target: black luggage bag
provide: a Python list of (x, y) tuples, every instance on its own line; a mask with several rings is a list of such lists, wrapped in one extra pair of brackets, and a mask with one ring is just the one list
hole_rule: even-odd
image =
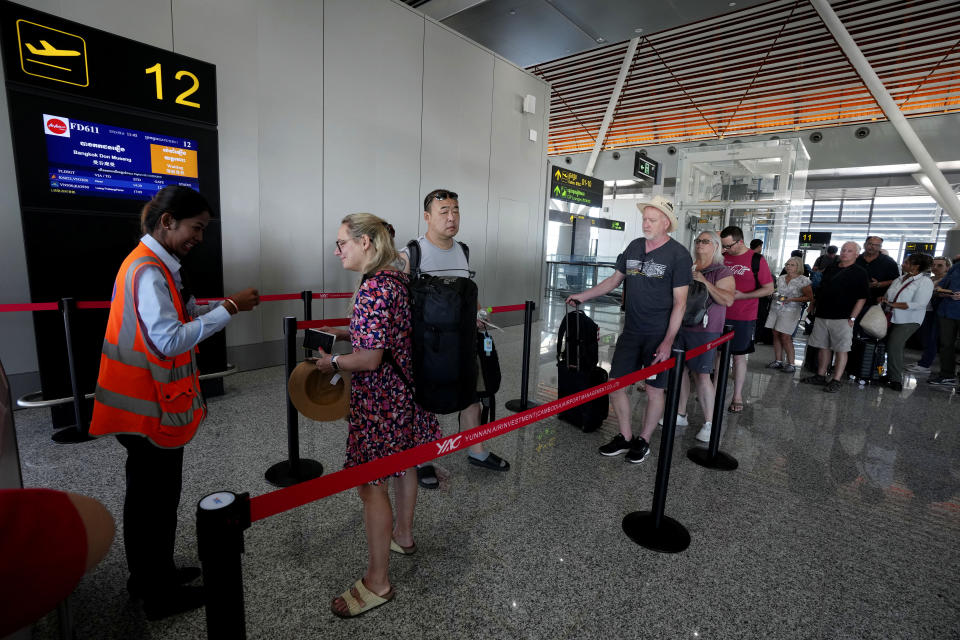
[(847, 362), (846, 370), (849, 375), (854, 376), (862, 383), (878, 383), (884, 370), (886, 351), (886, 345), (884, 340), (864, 336), (858, 332), (854, 335)]
[(758, 299), (758, 312), (755, 329), (754, 341), (759, 344), (773, 344), (773, 330), (765, 326), (771, 306), (772, 301), (772, 297), (767, 296)]
[[(606, 382), (608, 378), (607, 371), (598, 366), (598, 349), (599, 327), (584, 313), (578, 309), (567, 314), (562, 322), (558, 333), (557, 350), (558, 382), (558, 398), (565, 397)], [(609, 414), (609, 397), (605, 395), (560, 413), (559, 418), (587, 432), (597, 430)]]

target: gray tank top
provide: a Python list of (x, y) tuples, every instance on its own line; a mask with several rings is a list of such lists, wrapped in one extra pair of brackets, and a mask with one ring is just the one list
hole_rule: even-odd
[[(420, 269), (425, 275), (468, 277), (470, 276), (467, 258), (460, 244), (456, 240), (450, 249), (441, 249), (428, 240), (425, 236), (419, 236), (417, 240), (421, 249)], [(406, 245), (401, 251), (409, 261), (409, 253)]]

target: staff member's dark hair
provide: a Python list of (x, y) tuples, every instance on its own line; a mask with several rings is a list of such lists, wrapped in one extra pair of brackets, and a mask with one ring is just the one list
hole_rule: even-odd
[(170, 213), (175, 220), (180, 220), (194, 217), (204, 212), (213, 213), (207, 200), (198, 192), (188, 187), (178, 186), (167, 186), (157, 192), (153, 198), (143, 207), (141, 214), (141, 229), (144, 234), (151, 234), (156, 228), (163, 213)]

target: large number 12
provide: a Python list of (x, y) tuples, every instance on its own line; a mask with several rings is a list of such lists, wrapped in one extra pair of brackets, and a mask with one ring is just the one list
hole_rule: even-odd
[[(199, 80), (192, 72), (181, 70), (175, 74), (175, 80), (180, 80), (186, 77), (190, 78), (193, 82), (191, 87), (181, 93), (176, 97), (175, 102), (189, 107), (200, 108), (200, 104), (185, 99), (199, 89)], [(144, 70), (146, 74), (156, 73), (156, 100), (163, 100), (163, 89), (161, 64), (158, 63)]]

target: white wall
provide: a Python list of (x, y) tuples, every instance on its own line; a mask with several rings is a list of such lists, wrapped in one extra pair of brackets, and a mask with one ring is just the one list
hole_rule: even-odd
[[(124, 0), (24, 0), (31, 7), (215, 64), (218, 80), (220, 171), (225, 289), (258, 286), (262, 293), (350, 290), (357, 276), (343, 271), (331, 251), (340, 219), (349, 212), (368, 211), (389, 219), (396, 227), (398, 245), (422, 232), (422, 196), (433, 187), (446, 187), (461, 193), (462, 239), (469, 244), (484, 304), (501, 305), (536, 299), (541, 272), (546, 160), (548, 84), (394, 0)], [(8, 126), (0, 129), (0, 201), (4, 232), (0, 240), (0, 303), (29, 300)], [(270, 303), (230, 324), (226, 332), (232, 360), (250, 366), (278, 359), (282, 315), (300, 315), (300, 303)], [(10, 375), (36, 370), (31, 317), (0, 313), (0, 355)], [(346, 315), (345, 303), (314, 304), (314, 317)], [(520, 106), (525, 94), (537, 97), (537, 114), (522, 114)], [(537, 129), (538, 142), (528, 141), (528, 129)], [(6, 104), (0, 105), (0, 122), (7, 123)]]

